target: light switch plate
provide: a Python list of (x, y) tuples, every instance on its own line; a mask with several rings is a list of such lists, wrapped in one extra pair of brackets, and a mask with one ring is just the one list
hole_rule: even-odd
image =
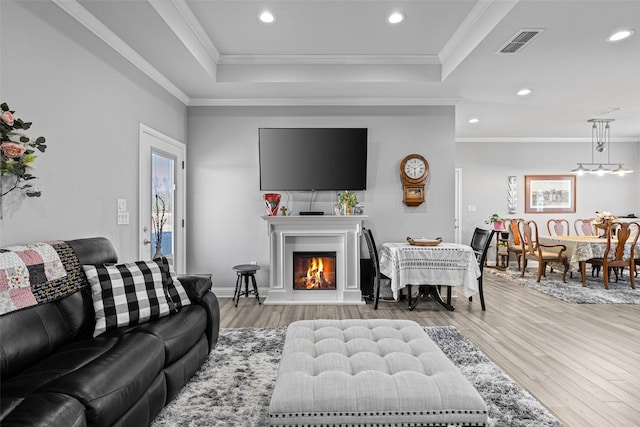
[(129, 223), (129, 212), (118, 212), (117, 219), (117, 224), (120, 225), (128, 225)]
[(117, 208), (118, 212), (125, 212), (127, 209), (126, 204), (127, 206), (126, 199), (117, 199)]

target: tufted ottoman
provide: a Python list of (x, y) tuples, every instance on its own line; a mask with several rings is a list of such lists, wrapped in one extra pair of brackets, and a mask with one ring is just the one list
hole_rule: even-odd
[(288, 328), (280, 365), (269, 408), (270, 426), (486, 426), (487, 408), (481, 396), (416, 322), (403, 320), (358, 320), (314, 320), (293, 322)]

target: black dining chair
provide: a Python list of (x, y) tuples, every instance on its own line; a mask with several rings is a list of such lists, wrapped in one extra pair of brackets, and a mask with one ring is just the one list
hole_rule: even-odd
[(374, 286), (372, 300), (373, 298), (373, 306), (374, 310), (377, 310), (380, 294), (381, 283), (384, 283), (384, 286), (389, 286), (390, 288), (391, 279), (381, 273), (380, 271), (378, 254), (373, 235), (370, 229), (364, 228), (363, 232), (368, 249), (374, 273)]
[[(480, 228), (476, 228), (472, 237), (470, 246), (471, 246), (475, 254), (481, 273), (478, 279), (479, 297), (480, 295), (481, 307), (484, 312), (486, 309), (483, 292), (483, 271), (488, 249), (490, 246), (495, 230), (489, 230)], [(472, 297), (469, 297), (469, 301), (472, 301)]]

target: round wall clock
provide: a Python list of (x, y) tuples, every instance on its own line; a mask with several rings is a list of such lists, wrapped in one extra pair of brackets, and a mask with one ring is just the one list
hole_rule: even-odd
[(418, 206), (425, 202), (425, 194), (424, 185), (428, 177), (429, 171), (429, 165), (426, 159), (422, 156), (418, 154), (408, 154), (402, 161), (400, 165), (401, 180), (403, 184), (403, 202), (408, 206)]
[(400, 166), (401, 176), (402, 181), (405, 182), (414, 184), (419, 183), (423, 183), (427, 179), (429, 171), (429, 167), (428, 163), (424, 157), (418, 154), (410, 154), (403, 159)]

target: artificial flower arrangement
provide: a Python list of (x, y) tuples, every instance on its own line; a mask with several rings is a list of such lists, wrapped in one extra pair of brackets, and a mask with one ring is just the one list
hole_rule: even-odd
[(597, 211), (595, 212), (596, 214), (595, 223), (598, 224), (610, 223), (618, 219), (618, 217), (613, 215), (611, 212), (607, 211), (603, 211), (601, 212)]
[(0, 106), (0, 128), (1, 132), (0, 149), (0, 173), (1, 177), (9, 176), (8, 183), (1, 186), (0, 198), (15, 190), (21, 190), (29, 197), (39, 197), (41, 194), (30, 181), (38, 178), (29, 172), (36, 158), (35, 151), (45, 152), (46, 147), (45, 138), (41, 136), (33, 140), (23, 133), (31, 127), (32, 123), (24, 121), (14, 116), (14, 112), (3, 102)]

